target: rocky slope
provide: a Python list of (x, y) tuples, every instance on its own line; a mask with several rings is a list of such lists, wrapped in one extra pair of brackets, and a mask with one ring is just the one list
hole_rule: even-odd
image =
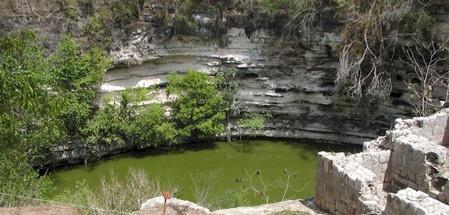
[[(273, 31), (276, 27), (251, 29), (252, 35), (248, 37), (249, 28), (244, 24), (252, 22), (236, 15), (234, 21), (227, 22), (227, 30), (216, 39), (209, 38), (211, 30), (211, 18), (203, 14), (194, 14), (198, 30), (194, 36), (183, 36), (167, 37), (166, 26), (159, 26), (148, 20), (143, 19), (130, 25), (112, 29), (110, 52), (116, 66), (107, 73), (100, 91), (100, 103), (103, 97), (115, 96), (123, 89), (140, 86), (148, 87), (155, 86), (159, 88), (155, 96), (156, 101), (163, 101), (167, 99), (163, 91), (166, 81), (167, 74), (174, 71), (183, 72), (189, 68), (196, 69), (213, 74), (220, 68), (236, 68), (239, 86), (238, 97), (242, 105), (243, 112), (268, 112), (273, 116), (266, 124), (265, 129), (257, 135), (272, 137), (300, 138), (331, 142), (360, 144), (365, 140), (375, 137), (390, 127), (392, 119), (410, 115), (410, 109), (406, 104), (408, 93), (402, 80), (405, 70), (402, 66), (397, 69), (393, 78), (393, 91), (390, 98), (382, 103), (365, 101), (355, 102), (335, 95), (335, 76), (338, 64), (338, 51), (341, 44), (342, 25), (332, 12), (322, 15), (320, 23), (314, 29), (309, 40), (305, 38), (281, 42)], [(23, 29), (34, 30), (43, 33), (46, 47), (52, 49), (63, 34), (68, 34), (82, 38), (83, 29), (93, 11), (109, 8), (107, 0), (91, 1), (89, 8), (80, 3), (75, 7), (77, 18), (71, 17), (69, 11), (75, 9), (65, 1), (22, 0), (16, 1), (9, 0), (0, 2), (0, 10), (2, 18), (0, 22), (0, 35)], [(436, 16), (441, 26), (444, 26), (444, 13), (438, 10)]]

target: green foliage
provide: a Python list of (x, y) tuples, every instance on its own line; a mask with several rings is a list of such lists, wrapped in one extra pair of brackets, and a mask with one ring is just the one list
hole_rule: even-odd
[(67, 105), (62, 108), (60, 114), (60, 118), (64, 124), (65, 127), (68, 133), (68, 134), (73, 136), (78, 134), (80, 128), (85, 126), (85, 124), (89, 117), (91, 113), (91, 108), (88, 102), (81, 102), (77, 99), (72, 96), (72, 97), (67, 100)]
[(63, 121), (67, 131), (72, 136), (78, 135), (80, 128), (84, 127), (93, 109), (92, 104), (101, 81), (105, 72), (109, 67), (111, 62), (107, 56), (100, 50), (95, 48), (85, 52), (81, 49), (80, 45), (70, 38), (66, 37), (60, 43), (55, 53), (53, 53), (50, 59), (52, 66), (52, 72), (54, 79), (57, 88), (61, 90), (60, 94), (65, 96), (68, 104), (61, 108), (60, 118)]
[(172, 123), (168, 121), (165, 115), (165, 110), (163, 106), (158, 104), (152, 104), (145, 108), (135, 117), (134, 122), (130, 125), (131, 127), (130, 133), (129, 135), (131, 139), (142, 147), (149, 146), (156, 146), (160, 144), (169, 143), (173, 143), (177, 135), (177, 131)]
[[(286, 9), (290, 9), (296, 7), (296, 0), (258, 0), (257, 2), (264, 8), (271, 12), (278, 10)], [(306, 0), (304, 1), (308, 1), (310, 0)]]
[(110, 26), (113, 21), (112, 15), (110, 11), (106, 10), (102, 10), (97, 13), (89, 18), (86, 24), (82, 30), (82, 33), (86, 40), (87, 46), (97, 46), (103, 48), (107, 48), (111, 44), (112, 30)]
[(112, 7), (113, 21), (115, 26), (117, 27), (121, 27), (128, 24), (132, 21), (136, 20), (138, 17), (140, 9), (140, 6), (143, 5), (143, 0), (130, 0), (126, 1), (118, 0), (113, 0), (112, 3)]
[(254, 133), (259, 130), (263, 129), (266, 119), (271, 117), (270, 115), (258, 114), (249, 114), (249, 115), (239, 120), (238, 123), (239, 128), (245, 129), (251, 131), (249, 132)]
[(195, 13), (195, 10), (199, 3), (198, 0), (179, 0), (179, 2), (177, 5), (176, 12), (177, 10), (178, 14), (187, 15), (187, 16)]
[[(34, 161), (60, 142), (66, 141), (67, 137), (74, 138), (78, 131), (90, 116), (95, 92), (104, 72), (109, 65), (109, 61), (101, 51), (93, 49), (85, 53), (73, 40), (67, 38), (62, 41), (58, 49), (50, 59), (46, 58), (37, 36), (29, 31), (0, 38), (0, 82), (2, 86), (0, 93), (0, 145), (3, 150), (0, 154), (0, 159), (4, 159), (0, 165), (1, 177), (0, 188), (2, 192), (21, 195), (40, 197), (45, 193), (47, 183), (45, 177), (39, 180), (37, 174), (30, 165), (30, 161)], [(14, 199), (5, 199), (3, 204), (13, 205), (21, 203)]]
[(399, 24), (400, 27), (400, 31), (405, 33), (412, 34), (416, 34), (420, 36), (422, 37), (420, 38), (429, 38), (433, 28), (435, 20), (423, 10), (419, 10), (417, 11), (413, 10), (406, 14), (401, 20)]
[(50, 62), (52, 63), (54, 76), (56, 83), (64, 90), (73, 94), (81, 101), (92, 101), (106, 70), (110, 67), (111, 63), (110, 59), (101, 50), (94, 48), (86, 52), (81, 49), (80, 45), (76, 43), (73, 39), (66, 37), (60, 43), (56, 52), (51, 57)]
[(0, 153), (0, 192), (8, 194), (13, 194), (13, 196), (4, 195), (0, 194), (0, 207), (8, 207), (20, 205), (25, 205), (34, 204), (31, 200), (20, 197), (37, 198), (45, 198), (50, 187), (51, 183), (46, 177), (38, 178), (39, 176), (27, 162), (22, 152), (14, 150), (3, 149)]
[(60, 137), (60, 134), (57, 128), (58, 124), (55, 120), (54, 114), (58, 109), (60, 99), (53, 95), (49, 89), (51, 88), (52, 80), (48, 74), (49, 66), (44, 56), (36, 35), (30, 32), (24, 32), (19, 34), (7, 36), (0, 39), (0, 82), (2, 86), (0, 93), (0, 127), (2, 131), (0, 135), (1, 140), (0, 145), (3, 147), (27, 149), (28, 155), (31, 157), (36, 151), (40, 151), (42, 147), (47, 146)]
[(110, 104), (106, 104), (101, 110), (97, 112), (95, 116), (87, 122), (87, 127), (82, 128), (81, 132), (85, 138), (83, 139), (92, 146), (104, 144), (123, 143), (124, 141), (121, 135), (121, 122), (118, 117), (118, 110), (115, 106)]
[(176, 14), (173, 21), (173, 26), (174, 34), (185, 35), (192, 35), (195, 31), (197, 27), (197, 25), (190, 20), (185, 16), (181, 14)]
[(150, 179), (143, 170), (138, 170), (130, 169), (125, 181), (120, 179), (111, 172), (109, 176), (102, 179), (100, 188), (94, 192), (87, 184), (86, 181), (79, 181), (73, 189), (66, 190), (61, 194), (55, 197), (55, 201), (78, 205), (87, 206), (92, 209), (84, 210), (84, 214), (101, 214), (105, 213), (110, 214), (121, 214), (128, 213), (139, 210), (142, 203), (147, 200), (161, 195), (161, 190), (168, 190), (175, 194), (177, 190), (177, 187), (172, 185), (162, 188), (158, 180)]
[(170, 104), (172, 111), (171, 116), (175, 123), (177, 128), (181, 135), (185, 136), (189, 136), (195, 139), (201, 136), (212, 136), (220, 133), (224, 131), (223, 121), (225, 117), (226, 108), (222, 93), (218, 90), (217, 81), (215, 78), (210, 77), (206, 74), (193, 70), (189, 70), (184, 76), (174, 74), (169, 76), (169, 84), (166, 91), (170, 94), (174, 94), (177, 98)]
[[(69, 204), (81, 205), (87, 207), (96, 207), (94, 206), (98, 204), (94, 193), (89, 187), (85, 179), (82, 181), (77, 181), (73, 190), (65, 190), (60, 194), (53, 198), (54, 201)], [(83, 214), (97, 214), (95, 213), (95, 209), (81, 209)]]
[(259, 5), (266, 10), (272, 13), (273, 12), (277, 11), (282, 10), (288, 11), (291, 15), (295, 15), (303, 13), (307, 11), (312, 10), (318, 9), (318, 7), (321, 2), (321, 0), (257, 0), (258, 5)]
[(94, 118), (87, 123), (87, 127), (83, 131), (87, 141), (91, 144), (114, 144), (128, 142), (132, 143), (139, 147), (157, 146), (163, 144), (170, 144), (175, 142), (177, 132), (173, 125), (165, 115), (165, 110), (163, 106), (158, 104), (153, 104), (142, 106), (141, 105), (147, 98), (148, 91), (144, 88), (126, 90), (121, 94), (120, 99), (117, 103), (106, 101), (104, 107), (96, 114)]

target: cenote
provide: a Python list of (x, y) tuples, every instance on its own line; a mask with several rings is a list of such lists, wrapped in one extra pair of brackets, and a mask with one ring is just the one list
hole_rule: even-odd
[(266, 140), (253, 140), (249, 141), (227, 143), (223, 142), (209, 143), (191, 146), (191, 145), (168, 149), (160, 149), (142, 153), (132, 153), (108, 158), (92, 164), (66, 167), (55, 171), (50, 175), (56, 188), (54, 196), (66, 189), (73, 189), (77, 181), (85, 180), (90, 188), (98, 189), (101, 183), (102, 178), (109, 177), (112, 173), (121, 180), (125, 180), (130, 168), (144, 170), (150, 179), (158, 180), (162, 186), (175, 185), (179, 188), (175, 197), (196, 202), (194, 191), (195, 184), (205, 189), (210, 188), (208, 197), (210, 201), (220, 202), (219, 208), (231, 207), (235, 205), (223, 200), (239, 193), (248, 205), (255, 205), (265, 203), (266, 199), (259, 193), (255, 192), (250, 186), (263, 191), (262, 180), (265, 187), (266, 193), (269, 198), (269, 203), (282, 200), (288, 181), (289, 185), (284, 199), (308, 198), (314, 195), (316, 163), (317, 151), (337, 151), (353, 152), (359, 150), (353, 146), (344, 146), (324, 144), (307, 144), (294, 141)]

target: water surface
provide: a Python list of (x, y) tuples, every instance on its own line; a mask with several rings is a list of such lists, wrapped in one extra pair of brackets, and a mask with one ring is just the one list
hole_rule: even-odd
[[(255, 205), (267, 202), (265, 197), (269, 197), (269, 202), (280, 201), (283, 197), (287, 199), (306, 198), (313, 196), (315, 183), (317, 151), (355, 151), (349, 147), (316, 144), (307, 144), (289, 141), (257, 140), (237, 143), (211, 143), (192, 146), (187, 146), (166, 150), (153, 150), (149, 153), (127, 154), (109, 158), (99, 162), (85, 166), (81, 165), (57, 170), (51, 176), (56, 187), (55, 195), (66, 189), (72, 189), (77, 180), (85, 180), (91, 188), (98, 189), (102, 178), (110, 176), (111, 172), (122, 180), (126, 180), (130, 168), (143, 169), (150, 178), (159, 180), (163, 186), (169, 184), (180, 186), (176, 197), (196, 202), (194, 191), (195, 184), (203, 189), (210, 187), (208, 202), (219, 202), (218, 207), (230, 207), (234, 206), (236, 199), (243, 200), (246, 204)], [(265, 195), (256, 191), (262, 191), (265, 185)], [(288, 183), (288, 189), (285, 191)]]

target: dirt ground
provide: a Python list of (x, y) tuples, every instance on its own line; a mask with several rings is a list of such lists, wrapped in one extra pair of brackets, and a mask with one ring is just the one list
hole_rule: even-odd
[(0, 215), (81, 215), (81, 214), (77, 209), (65, 206), (45, 205), (46, 206), (31, 207), (9, 208), (0, 208)]

